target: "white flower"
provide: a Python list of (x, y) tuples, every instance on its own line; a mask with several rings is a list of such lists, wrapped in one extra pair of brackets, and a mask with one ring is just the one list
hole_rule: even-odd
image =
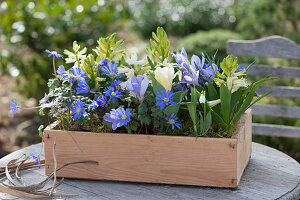
[(200, 104), (203, 103), (207, 102), (206, 101), (205, 95), (205, 91), (201, 92), (201, 94), (199, 100)]
[(237, 79), (233, 79), (232, 86), (231, 94), (232, 93), (233, 93), (239, 89), (241, 87), (248, 87), (250, 84), (246, 79), (242, 78), (235, 78)]
[(211, 101), (209, 101), (207, 102), (210, 107), (213, 107), (218, 104), (221, 103), (221, 100), (219, 99)]
[(130, 58), (126, 59), (126, 62), (130, 65), (142, 65), (146, 64), (146, 61), (144, 59), (139, 61), (137, 59), (137, 55), (136, 54), (132, 54)]
[(170, 91), (172, 87), (172, 84), (174, 76), (174, 68), (172, 67), (165, 67), (163, 68), (159, 67), (158, 66), (154, 72), (156, 80), (168, 91)]

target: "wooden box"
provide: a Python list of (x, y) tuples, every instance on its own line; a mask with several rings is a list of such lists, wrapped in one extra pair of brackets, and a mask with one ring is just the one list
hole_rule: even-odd
[(237, 187), (240, 181), (244, 170), (249, 160), (251, 152), (252, 128), (251, 129), (252, 118), (251, 111), (249, 108), (237, 123), (238, 133), (232, 138), (199, 138), (179, 136), (169, 136), (103, 133), (79, 132), (57, 130), (53, 130), (53, 125), (48, 126), (44, 131), (45, 145), (45, 167), (47, 176), (52, 173), (54, 164), (53, 159), (53, 143), (56, 136), (56, 146), (55, 150), (58, 167), (70, 162), (86, 160), (94, 160), (99, 162), (99, 165), (91, 164), (81, 164), (71, 165), (66, 167), (57, 173), (57, 176), (71, 178), (105, 180), (155, 183), (174, 184), (203, 186), (224, 187), (229, 187), (233, 188)]

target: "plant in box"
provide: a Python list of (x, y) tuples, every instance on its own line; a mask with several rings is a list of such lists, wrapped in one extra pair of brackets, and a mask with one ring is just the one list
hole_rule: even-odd
[[(137, 60), (136, 56), (129, 57), (124, 50), (119, 49), (123, 41), (116, 41), (116, 34), (98, 40), (98, 45), (93, 51), (94, 53), (87, 54), (87, 48), (82, 48), (74, 41), (72, 51), (64, 50), (66, 65), (55, 67), (55, 60), (63, 56), (53, 51), (45, 50), (52, 57), (55, 78), (48, 81), (49, 91), (40, 102), (40, 113), (48, 112), (51, 117), (57, 119), (58, 123), (48, 127), (45, 131), (46, 172), (53, 167), (51, 151), (54, 135), (57, 139), (56, 157), (59, 165), (85, 158), (96, 160), (100, 163), (98, 167), (86, 165), (78, 167), (74, 166), (62, 170), (59, 175), (64, 177), (166, 183), (231, 187), (236, 187), (249, 158), (251, 150), (251, 113), (248, 109), (267, 94), (253, 100), (256, 88), (269, 79), (268, 77), (251, 84), (246, 78), (246, 69), (238, 66), (236, 57), (228, 56), (218, 63), (204, 53), (199, 57), (194, 55), (189, 59), (184, 49), (179, 52), (170, 53), (170, 44), (166, 34), (162, 28), (158, 28), (156, 33), (150, 41), (150, 46), (147, 50), (147, 58), (143, 60)], [(11, 112), (19, 111), (20, 105), (15, 101), (11, 103)]]

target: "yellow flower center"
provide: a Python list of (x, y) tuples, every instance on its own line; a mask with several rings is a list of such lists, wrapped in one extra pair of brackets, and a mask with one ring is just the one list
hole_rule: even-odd
[(79, 114), (81, 113), (81, 108), (79, 108), (81, 107), (77, 108), (76, 112)]
[(115, 86), (116, 90), (120, 90), (120, 86), (116, 86), (116, 88)]
[(171, 124), (175, 124), (175, 121), (173, 119), (169, 119), (169, 123)]
[(169, 98), (163, 98), (163, 100), (166, 104), (169, 100)]
[(113, 76), (116, 74), (114, 72), (110, 72), (110, 75)]
[(103, 101), (100, 103), (103, 105), (106, 103)]
[(116, 96), (116, 93), (114, 92), (111, 93), (112, 96)]
[(125, 120), (127, 119), (127, 116), (126, 115), (122, 115), (122, 119)]
[(80, 78), (76, 78), (76, 81), (80, 81), (81, 79)]

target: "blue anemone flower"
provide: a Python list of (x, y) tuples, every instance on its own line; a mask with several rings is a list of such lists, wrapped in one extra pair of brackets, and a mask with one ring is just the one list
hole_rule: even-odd
[(92, 103), (88, 106), (89, 110), (93, 110), (99, 107), (98, 103), (96, 102), (98, 101), (92, 100)]
[(84, 71), (79, 67), (75, 65), (76, 66), (74, 66), (69, 70), (71, 71), (73, 75), (70, 75), (70, 78), (72, 78), (72, 85), (75, 79), (77, 81), (84, 80), (89, 80), (89, 78), (86, 73), (85, 71)]
[(61, 76), (65, 73), (65, 69), (63, 65), (60, 65), (57, 70), (57, 74), (61, 75)]
[(20, 105), (21, 104), (16, 102), (18, 101), (14, 98), (12, 99), (14, 100), (10, 102), (10, 108), (9, 112), (12, 113), (13, 117), (15, 113), (19, 113)]
[(44, 97), (38, 102), (41, 104), (45, 103), (49, 101), (49, 95), (45, 93)]
[(55, 51), (51, 51), (47, 49), (46, 48), (45, 52), (48, 53), (48, 57), (53, 56), (58, 57), (56, 58), (62, 57), (60, 58), (64, 58), (64, 56), (60, 54), (59, 54)]
[(101, 96), (99, 96), (96, 101), (98, 105), (102, 107), (106, 106), (107, 102), (107, 100), (105, 96), (103, 95)]
[(85, 94), (89, 92), (90, 91), (90, 87), (89, 86), (84, 79), (82, 80), (81, 80), (78, 82), (76, 90), (76, 94)]
[(104, 92), (105, 96), (107, 96), (111, 98), (113, 103), (114, 101), (115, 103), (115, 98), (122, 98), (122, 95), (120, 91), (116, 90), (112, 87), (110, 87), (112, 86), (108, 87), (106, 91)]
[(101, 71), (108, 76), (113, 78), (114, 77), (118, 76), (119, 75), (123, 75), (122, 73), (118, 73), (117, 70), (118, 64), (113, 62), (109, 62)]
[(129, 109), (126, 109), (126, 110), (122, 107), (117, 109), (112, 109), (110, 113), (106, 113), (104, 117), (104, 121), (105, 120), (111, 123), (112, 123), (112, 129), (115, 130), (119, 127), (121, 126), (125, 126), (130, 122), (130, 118), (132, 114)]
[(72, 114), (74, 118), (74, 120), (80, 119), (82, 115), (86, 114), (85, 107), (84, 108), (85, 104), (80, 100), (78, 100), (78, 101), (71, 105)]
[(158, 102), (156, 102), (156, 105), (160, 106), (161, 111), (165, 106), (172, 105), (178, 105), (174, 102), (173, 101), (173, 96), (172, 98), (173, 92), (169, 91), (166, 91), (166, 89), (161, 89), (161, 93), (155, 92), (156, 96), (156, 100), (158, 100)]
[(31, 153), (30, 152), (30, 156), (35, 160), (38, 165), (38, 168), (40, 168), (40, 157), (38, 154), (37, 156)]
[(115, 81), (114, 80), (111, 84), (112, 87), (116, 90), (121, 92), (122, 90), (121, 85), (120, 87), (121, 81), (119, 80)]
[(181, 125), (178, 123), (178, 118), (175, 113), (172, 113), (168, 119), (168, 117), (164, 118), (166, 119), (168, 124), (172, 125), (172, 130), (174, 130), (175, 126), (176, 126), (179, 130)]
[(98, 73), (102, 73), (102, 70), (106, 65), (107, 67), (108, 61), (109, 60), (102, 58), (101, 61), (96, 64), (92, 65), (95, 66), (97, 66), (98, 71), (96, 72)]

